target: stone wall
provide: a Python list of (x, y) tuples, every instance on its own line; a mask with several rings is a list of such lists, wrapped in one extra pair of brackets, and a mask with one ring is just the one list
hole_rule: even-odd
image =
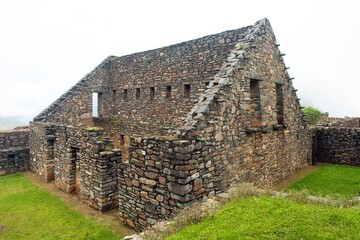
[[(200, 97), (200, 101), (194, 106), (185, 120), (185, 124), (180, 129), (179, 136), (190, 138), (202, 138), (217, 144), (220, 151), (213, 158), (219, 161), (219, 168), (223, 168), (222, 177), (225, 182), (229, 182), (233, 179), (254, 182), (258, 184), (272, 184), (290, 175), (298, 169), (305, 166), (311, 162), (311, 134), (306, 128), (298, 99), (282, 58), (282, 55), (278, 48), (275, 37), (268, 22), (263, 20), (255, 25), (247, 34), (245, 38), (239, 41), (237, 48), (230, 52), (229, 57), (216, 76), (214, 81), (210, 82), (209, 89)], [(253, 79), (259, 82), (260, 107), (254, 110), (260, 113), (260, 125), (252, 125), (252, 109), (251, 83)], [(277, 91), (281, 85), (283, 105), (279, 107), (279, 95)]]
[(189, 206), (197, 200), (201, 200), (208, 197), (215, 196), (215, 188), (221, 189), (213, 184), (216, 178), (214, 163), (209, 154), (209, 146), (205, 147), (206, 144), (212, 145), (212, 143), (205, 143), (200, 141), (196, 141), (169, 139), (132, 137), (130, 143), (130, 158), (128, 163), (124, 163), (124, 170), (119, 183), (119, 192), (120, 200), (119, 205), (121, 220), (126, 224), (137, 229), (141, 229), (154, 224), (159, 220), (171, 217), (176, 209)]
[(48, 181), (54, 180), (54, 154), (55, 132), (55, 126), (52, 124), (46, 124), (35, 122), (31, 122), (30, 125), (30, 169), (38, 174), (42, 178)]
[(0, 176), (10, 174), (27, 170), (29, 166), (29, 129), (27, 128), (16, 130), (10, 130), (0, 131)]
[[(67, 93), (36, 118), (32, 126), (32, 168), (47, 177), (52, 167), (56, 184), (65, 191), (79, 193), (82, 199), (95, 208), (102, 210), (114, 207), (118, 196), (121, 220), (130, 226), (140, 230), (170, 216), (177, 210), (225, 191), (234, 181), (250, 182), (259, 185), (271, 185), (283, 179), (311, 162), (311, 135), (304, 122), (300, 104), (284, 63), (269, 22), (265, 18), (253, 26), (221, 33), (163, 48), (121, 57), (109, 57)], [(99, 104), (99, 117), (91, 118), (91, 92), (97, 93)], [(105, 151), (108, 144), (113, 145), (121, 150)], [(96, 127), (82, 129), (90, 124)]]
[[(165, 138), (131, 138), (129, 153), (130, 159), (120, 186), (120, 213), (124, 222), (133, 227), (140, 229), (153, 224), (158, 220), (169, 217), (176, 209), (185, 207), (198, 200), (202, 200), (220, 193), (227, 189), (234, 181), (250, 182), (259, 185), (271, 185), (289, 176), (297, 170), (311, 163), (311, 133), (305, 126), (299, 102), (277, 45), (269, 23), (265, 21), (259, 23), (247, 32), (245, 37), (238, 42), (235, 49), (230, 52), (227, 59), (186, 117), (176, 136), (177, 139)], [(257, 85), (257, 102), (256, 114), (252, 114), (251, 80), (255, 80)], [(255, 125), (251, 124), (253, 116), (260, 122)], [(282, 94), (277, 93), (281, 88)]]
[(315, 161), (320, 162), (342, 164), (357, 166), (360, 166), (360, 128), (316, 128), (316, 150)]
[(321, 125), (325, 127), (343, 127), (350, 128), (354, 127), (355, 128), (359, 128), (360, 126), (360, 118), (356, 117), (335, 118), (333, 117), (323, 117), (322, 120)]
[(108, 88), (107, 82), (109, 79), (109, 74), (111, 57), (108, 57), (77, 83), (34, 118), (34, 122), (51, 122), (55, 124), (81, 126), (89, 126), (93, 125), (92, 108), (92, 93), (97, 92), (102, 93)]
[(31, 154), (31, 170), (42, 176), (47, 180), (55, 180), (55, 185), (64, 191), (70, 193), (78, 194), (81, 200), (96, 209), (102, 211), (106, 211), (114, 208), (118, 206), (118, 178), (121, 172), (121, 151), (118, 149), (114, 149), (113, 144), (108, 138), (104, 137), (102, 129), (98, 128), (91, 128), (85, 129), (62, 125), (45, 124), (34, 121), (31, 125), (31, 145), (32, 149)]
[[(98, 93), (99, 103), (99, 118), (112, 122), (117, 122), (125, 126), (136, 134), (143, 134), (143, 129), (155, 129), (163, 127), (173, 129), (179, 127), (183, 117), (191, 108), (210, 81), (218, 71), (228, 54), (249, 27), (225, 32), (162, 48), (120, 57), (109, 57), (33, 120), (62, 124), (87, 127), (95, 124), (92, 117), (92, 103), (91, 96), (92, 92)], [(185, 97), (185, 84), (190, 85), (189, 97)], [(167, 95), (167, 88), (171, 86), (171, 93)], [(140, 92), (140, 97), (136, 97), (137, 88)], [(151, 98), (150, 88), (155, 89)], [(127, 93), (127, 98), (123, 97), (125, 89)]]

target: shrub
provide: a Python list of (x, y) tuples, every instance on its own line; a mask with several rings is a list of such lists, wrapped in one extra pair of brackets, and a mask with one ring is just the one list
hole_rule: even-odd
[(309, 106), (303, 109), (303, 113), (305, 114), (305, 120), (307, 120), (310, 125), (315, 125), (320, 122), (322, 118), (322, 114), (321, 111), (313, 107)]

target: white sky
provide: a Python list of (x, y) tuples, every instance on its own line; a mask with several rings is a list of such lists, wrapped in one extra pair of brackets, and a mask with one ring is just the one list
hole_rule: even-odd
[(0, 0), (0, 84), (1, 88), (0, 101), (0, 116), (26, 116), (33, 117), (50, 104), (109, 55), (123, 55), (161, 47), (212, 34), (253, 24), (258, 20), (265, 17), (270, 20), (282, 52), (286, 54), (285, 59), (291, 77), (296, 77), (293, 81), (303, 105), (310, 105), (329, 112), (331, 116), (360, 116), (360, 79), (358, 71), (360, 67), (360, 0), (323, 1), (317, 0), (285, 1), (275, 0), (256, 1), (252, 0), (242, 1), (183, 0), (179, 1), (135, 0), (130, 1), (108, 0), (95, 1), (83, 0), (42, 1), (38, 0)]

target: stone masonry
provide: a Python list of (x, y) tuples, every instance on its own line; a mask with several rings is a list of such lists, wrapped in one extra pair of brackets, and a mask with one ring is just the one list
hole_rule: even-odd
[(21, 128), (13, 130), (0, 131), (0, 176), (28, 170), (29, 166), (29, 132), (29, 128)]
[(357, 166), (360, 166), (360, 128), (330, 127), (332, 128), (326, 127), (322, 128), (317, 128), (315, 142), (316, 146), (315, 155), (315, 161), (320, 162), (342, 164)]
[(170, 218), (177, 210), (225, 191), (234, 182), (250, 182), (259, 185), (271, 185), (289, 176), (297, 170), (311, 163), (311, 133), (306, 127), (298, 98), (272, 30), (268, 19), (262, 19), (253, 25), (161, 48), (120, 57), (110, 56), (35, 118), (30, 126), (30, 168), (46, 180), (55, 180), (55, 184), (64, 191), (80, 195), (80, 199), (93, 207), (102, 211), (118, 207), (121, 221), (138, 230), (154, 225), (157, 221)]
[(359, 128), (360, 126), (360, 118), (356, 117), (335, 118), (333, 117), (323, 117), (322, 120), (321, 125), (327, 127), (338, 127), (355, 128)]

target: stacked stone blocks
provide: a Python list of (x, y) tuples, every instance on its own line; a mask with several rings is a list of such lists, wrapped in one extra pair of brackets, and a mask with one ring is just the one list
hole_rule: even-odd
[(12, 130), (0, 131), (0, 176), (28, 170), (29, 166), (29, 149), (28, 145), (29, 137), (29, 128), (22, 128), (17, 130)]

